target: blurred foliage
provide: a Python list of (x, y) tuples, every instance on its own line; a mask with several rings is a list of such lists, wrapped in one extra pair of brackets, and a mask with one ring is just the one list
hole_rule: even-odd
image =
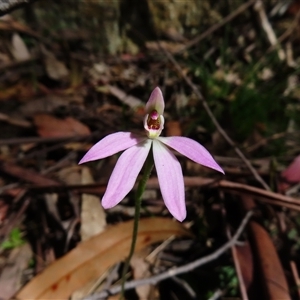
[(8, 239), (2, 242), (1, 244), (1, 248), (5, 250), (12, 249), (20, 246), (24, 244), (25, 242), (24, 238), (23, 240), (23, 235), (19, 228), (14, 228), (10, 233)]
[(219, 276), (220, 282), (220, 287), (226, 289), (229, 296), (236, 296), (238, 292), (238, 279), (236, 275), (235, 268), (232, 266), (224, 266), (220, 268)]

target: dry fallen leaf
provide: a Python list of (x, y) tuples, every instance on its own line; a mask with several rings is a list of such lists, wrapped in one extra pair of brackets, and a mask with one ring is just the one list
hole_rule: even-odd
[(64, 119), (60, 119), (48, 114), (38, 114), (33, 117), (34, 123), (38, 129), (39, 135), (43, 137), (60, 137), (80, 135), (89, 135), (90, 131), (87, 126), (71, 117), (68, 117)]
[(46, 47), (42, 47), (42, 51), (45, 57), (44, 56), (44, 61), (47, 73), (50, 78), (56, 80), (60, 80), (64, 79), (69, 75), (69, 71), (63, 62), (58, 60), (53, 53), (52, 53), (44, 48)]
[[(93, 195), (82, 193), (81, 217), (81, 225), (80, 232), (82, 240), (85, 240), (93, 236), (102, 232), (106, 226), (106, 215), (102, 206), (101, 206), (99, 197)], [(90, 170), (86, 167), (82, 167), (82, 177), (81, 184), (93, 184), (94, 182)]]
[(254, 269), (253, 262), (253, 256), (252, 254), (250, 245), (248, 241), (246, 241), (243, 245), (236, 247), (237, 254), (237, 258), (238, 258), (244, 283), (247, 289), (251, 286), (253, 279), (253, 267)]
[[(133, 221), (116, 224), (103, 232), (80, 244), (66, 255), (59, 259), (28, 283), (15, 297), (20, 300), (49, 299), (67, 299), (74, 291), (93, 279), (98, 277), (111, 266), (119, 261), (123, 260), (129, 252), (131, 242)], [(191, 234), (179, 223), (165, 218), (148, 218), (140, 220), (136, 245), (136, 252), (149, 245), (166, 239), (172, 235), (181, 236), (186, 236)]]
[[(151, 274), (150, 269), (150, 263), (145, 260), (145, 256), (150, 254), (144, 251), (140, 251), (140, 252), (134, 254), (130, 262), (130, 265), (133, 271), (133, 277), (135, 280), (140, 279), (142, 279), (146, 277), (150, 277)], [(151, 285), (141, 285), (143, 286), (136, 287), (136, 292), (139, 297), (139, 299), (149, 299), (149, 296), (151, 292)]]
[[(273, 299), (271, 300), (283, 299), (287, 300), (291, 299), (289, 294), (289, 290), (286, 278), (276, 249), (268, 233), (257, 221), (251, 220), (249, 223), (249, 232), (251, 236), (251, 245), (253, 249), (257, 263), (256, 262), (255, 267), (259, 273), (261, 280), (260, 280), (266, 299)], [(244, 207), (247, 211), (254, 208), (255, 204), (253, 200), (250, 196), (242, 196), (242, 202)]]
[(25, 44), (18, 33), (14, 33), (12, 37), (12, 45), (11, 52), (16, 61), (20, 61), (29, 60), (31, 57), (26, 45)]
[[(106, 226), (106, 215), (102, 206), (101, 206), (99, 197), (89, 194), (82, 193), (81, 212), (81, 223), (80, 230), (81, 240), (84, 241), (99, 233), (103, 232)], [(102, 278), (96, 278), (87, 283), (82, 287), (73, 293), (71, 299), (73, 300), (78, 299), (82, 299), (90, 294), (98, 284), (100, 279), (102, 282)], [(81, 173), (81, 177), (80, 184), (91, 184), (95, 183), (89, 168), (85, 167), (80, 167)]]
[(3, 269), (1, 270), (0, 283), (1, 299), (6, 300), (10, 299), (19, 288), (20, 288), (22, 279), (23, 272), (27, 269), (30, 260), (32, 256), (32, 252), (31, 248), (29, 244), (25, 244), (21, 246), (13, 249), (12, 249), (7, 260), (7, 262)]

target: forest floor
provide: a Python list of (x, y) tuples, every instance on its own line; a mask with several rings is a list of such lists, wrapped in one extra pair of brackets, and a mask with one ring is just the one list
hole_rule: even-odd
[[(187, 218), (181, 223), (175, 220), (164, 205), (155, 168), (148, 181), (142, 199), (141, 217), (136, 247), (127, 276), (126, 299), (300, 299), (300, 254), (300, 90), (299, 86), (300, 44), (300, 2), (296, 0), (276, 4), (272, 1), (237, 1), (226, 9), (221, 5), (210, 9), (197, 31), (186, 25), (166, 28), (159, 5), (148, 8), (148, 13), (152, 12), (154, 24), (145, 19), (145, 28), (134, 25), (133, 17), (123, 17), (128, 12), (123, 6), (120, 19), (100, 21), (93, 16), (98, 13), (97, 2), (87, 1), (84, 10), (80, 10), (80, 1), (71, 0), (62, 5), (58, 1), (38, 2), (0, 17), (0, 299), (119, 299), (123, 262), (129, 252), (135, 208), (135, 193), (137, 186), (114, 208), (103, 210), (101, 200), (119, 154), (100, 160), (78, 165), (81, 158), (94, 144), (109, 134), (127, 130), (144, 136), (145, 105), (153, 89), (160, 86), (165, 100), (165, 127), (162, 136), (185, 136), (195, 140), (207, 148), (224, 171), (223, 175), (193, 162), (174, 151), (182, 167), (184, 177)], [(125, 20), (128, 31), (115, 30)]]

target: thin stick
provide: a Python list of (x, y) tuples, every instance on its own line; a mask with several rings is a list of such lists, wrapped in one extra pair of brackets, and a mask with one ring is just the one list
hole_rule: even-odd
[[(238, 148), (234, 142), (227, 134), (220, 125), (210, 108), (201, 92), (185, 74), (180, 66), (173, 56), (166, 50), (162, 47), (159, 48), (164, 52), (168, 59), (172, 62), (174, 66), (185, 81), (190, 87), (196, 95), (209, 116), (217, 129), (223, 137), (228, 143), (235, 151), (239, 157), (240, 157), (251, 172), (257, 181), (267, 190), (271, 190), (267, 184), (252, 165), (250, 161), (246, 158), (242, 151)], [(160, 46), (159, 42), (158, 43)]]
[[(155, 284), (163, 280), (182, 274), (189, 272), (195, 269), (216, 259), (219, 257), (234, 245), (235, 245), (238, 239), (242, 233), (249, 220), (253, 216), (253, 211), (249, 211), (245, 216), (240, 225), (238, 229), (234, 235), (230, 240), (217, 250), (211, 254), (201, 258), (195, 261), (177, 268), (171, 269), (165, 272), (146, 279), (136, 280), (129, 282), (125, 283), (125, 290), (129, 290), (138, 286), (149, 284)], [(119, 285), (106, 291), (84, 298), (84, 300), (99, 300), (107, 297), (111, 295), (119, 293), (121, 290), (121, 286)]]
[(300, 298), (300, 281), (299, 274), (297, 268), (297, 267), (294, 261), (290, 261), (290, 265), (294, 279), (297, 289), (298, 295)]
[(270, 43), (274, 48), (277, 47), (277, 53), (280, 60), (284, 60), (285, 58), (285, 54), (283, 50), (284, 49), (281, 49), (274, 31), (267, 17), (265, 10), (263, 6), (263, 2), (260, 0), (259, 0), (255, 3), (254, 8), (257, 11), (260, 18), (262, 27), (265, 32)]
[[(234, 244), (231, 248), (232, 255), (235, 267), (236, 273), (238, 278), (240, 290), (241, 295), (243, 300), (249, 300), (243, 276), (242, 275), (241, 266), (238, 257), (237, 250), (235, 245)], [(231, 235), (230, 230), (228, 224), (226, 227), (226, 232), (228, 239), (231, 239)]]
[(186, 45), (174, 53), (178, 54), (197, 44), (202, 40), (209, 36), (214, 32), (222, 27), (227, 23), (234, 19), (235, 18), (250, 7), (252, 5), (257, 1), (255, 0), (251, 0), (243, 4), (234, 11), (227, 16), (218, 23), (212, 26), (207, 30), (203, 33), (187, 43)]

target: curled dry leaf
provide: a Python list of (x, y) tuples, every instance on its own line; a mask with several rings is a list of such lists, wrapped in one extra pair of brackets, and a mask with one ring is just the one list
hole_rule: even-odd
[[(124, 259), (128, 253), (131, 244), (133, 221), (116, 224), (103, 232), (80, 244), (66, 255), (52, 264), (40, 274), (34, 278), (17, 294), (15, 298), (20, 300), (35, 299), (67, 299), (74, 291), (82, 286), (89, 281), (100, 276), (104, 272), (115, 263)], [(190, 236), (190, 234), (180, 223), (164, 218), (147, 218), (140, 221), (135, 251), (138, 251), (151, 244), (167, 239), (172, 235), (181, 236)]]
[(39, 135), (43, 137), (60, 137), (80, 135), (89, 135), (90, 131), (87, 126), (71, 117), (68, 117), (64, 119), (60, 119), (50, 115), (46, 114), (38, 114), (33, 117), (34, 123), (38, 130)]

